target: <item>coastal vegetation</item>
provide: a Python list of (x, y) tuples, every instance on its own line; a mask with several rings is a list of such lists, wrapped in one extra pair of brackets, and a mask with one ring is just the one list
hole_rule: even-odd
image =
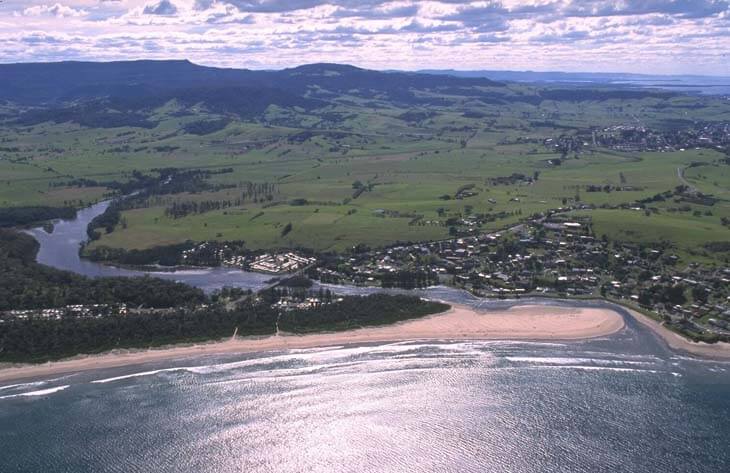
[(237, 329), (240, 335), (269, 335), (275, 333), (278, 312), (267, 305), (247, 304), (231, 311), (217, 305), (203, 308), (188, 308), (178, 307), (158, 313), (144, 312), (132, 312), (122, 315), (116, 314), (100, 317), (63, 316), (59, 319), (47, 319), (39, 317), (8, 321), (0, 324), (0, 362), (42, 362), (82, 354), (97, 353), (117, 348), (143, 348), (168, 344), (198, 342), (218, 339), (233, 335)]
[(216, 340), (234, 335), (243, 336), (271, 335), (280, 330), (296, 333), (343, 330), (367, 326), (388, 324), (442, 312), (449, 308), (447, 304), (425, 301), (414, 296), (378, 294), (364, 297), (348, 296), (329, 303), (322, 303), (303, 309), (283, 311), (270, 303), (271, 294), (262, 299), (244, 302), (231, 309), (222, 304), (210, 304), (153, 311), (144, 310), (98, 316), (81, 316), (68, 313), (56, 318), (37, 316), (5, 319), (0, 322), (0, 362), (41, 362), (81, 354), (97, 353), (118, 348), (143, 348), (168, 344), (198, 342)]
[(424, 301), (414, 296), (400, 295), (375, 294), (365, 297), (347, 297), (338, 302), (321, 306), (314, 310), (310, 309), (300, 309), (284, 312), (279, 319), (279, 329), (287, 332), (300, 333), (347, 330), (367, 326), (389, 324), (404, 320), (421, 317), (446, 311), (450, 306), (443, 303), (431, 301)]
[[(209, 296), (198, 289), (182, 284), (149, 277), (88, 278), (35, 263), (38, 244), (31, 236), (6, 229), (0, 229), (0, 361), (15, 362), (39, 362), (85, 353), (95, 353), (116, 348), (146, 347), (166, 344), (215, 340), (237, 333), (242, 336), (265, 335), (281, 330), (298, 333), (349, 329), (364, 326), (386, 324), (444, 311), (449, 305), (426, 301), (414, 296), (378, 294), (366, 297), (349, 296), (333, 300), (330, 292), (306, 293), (312, 282), (302, 276), (285, 281), (284, 291), (270, 290), (254, 298), (239, 289), (225, 289)], [(316, 303), (290, 311), (276, 305), (290, 290), (297, 291), (299, 300), (314, 299)], [(235, 299), (242, 300), (231, 307), (228, 302)]]

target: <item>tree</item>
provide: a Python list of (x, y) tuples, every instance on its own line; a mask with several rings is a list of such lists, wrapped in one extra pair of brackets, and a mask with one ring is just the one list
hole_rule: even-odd
[(692, 287), (692, 296), (694, 301), (703, 304), (707, 303), (708, 299), (708, 292), (703, 288), (699, 286)]
[(292, 228), (292, 223), (290, 222), (282, 229), (281, 233), (281, 237), (284, 237), (290, 233), (293, 227)]

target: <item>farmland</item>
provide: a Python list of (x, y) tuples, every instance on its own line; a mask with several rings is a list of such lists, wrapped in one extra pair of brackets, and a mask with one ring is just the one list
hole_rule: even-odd
[[(608, 208), (581, 212), (594, 215), (597, 232), (614, 239), (637, 241), (659, 238), (674, 242), (684, 257), (695, 258), (690, 250), (704, 241), (727, 239), (728, 228), (722, 225), (722, 218), (730, 218), (730, 167), (723, 162), (724, 151), (714, 148), (623, 152), (585, 142), (580, 150), (557, 149), (552, 140), (614, 126), (638, 126), (655, 130), (691, 129), (696, 124), (730, 122), (730, 103), (719, 98), (646, 93), (615, 99), (598, 94), (595, 99), (573, 100), (562, 91), (512, 84), (489, 87), (473, 87), (468, 93), (444, 89), (419, 92), (419, 100), (430, 104), (406, 104), (383, 98), (368, 101), (357, 95), (340, 94), (316, 109), (270, 105), (256, 118), (242, 118), (199, 104), (192, 105), (173, 99), (144, 112), (154, 126), (89, 128), (70, 121), (49, 121), (20, 125), (9, 120), (0, 129), (0, 207), (46, 205), (81, 207), (115, 194), (109, 183), (129, 182), (134, 172), (152, 176), (161, 168), (206, 170), (205, 187), (189, 192), (151, 196), (141, 204), (123, 211), (121, 222), (90, 245), (140, 249), (192, 240), (244, 240), (251, 249), (299, 247), (320, 251), (342, 251), (359, 244), (382, 248), (400, 241), (442, 240), (459, 231), (500, 229), (533, 214), (570, 205)], [(623, 208), (681, 185), (678, 169), (696, 189), (719, 198), (711, 207), (700, 203), (655, 203), (653, 214)], [(207, 209), (172, 216), (172, 205)], [(4, 107), (6, 118), (28, 110)], [(249, 189), (265, 185), (267, 193), (251, 193)], [(502, 102), (483, 98), (498, 93)], [(609, 189), (603, 192), (587, 191), (588, 187)]]

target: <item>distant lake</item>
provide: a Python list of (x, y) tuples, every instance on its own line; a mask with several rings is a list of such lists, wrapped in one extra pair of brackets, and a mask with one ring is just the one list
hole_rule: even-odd
[(730, 77), (687, 75), (652, 75), (613, 73), (589, 73), (518, 71), (425, 71), (430, 73), (454, 75), (460, 77), (485, 77), (493, 80), (545, 84), (583, 86), (593, 85), (600, 86), (626, 86), (636, 88), (655, 88), (678, 92), (711, 95), (730, 95)]

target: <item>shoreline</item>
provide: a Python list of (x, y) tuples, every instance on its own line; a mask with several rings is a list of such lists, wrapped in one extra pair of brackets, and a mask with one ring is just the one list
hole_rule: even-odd
[(730, 343), (720, 342), (712, 344), (701, 342), (695, 342), (667, 328), (661, 323), (638, 311), (630, 307), (618, 304), (624, 309), (639, 323), (650, 330), (669, 346), (670, 349), (677, 352), (683, 352), (698, 357), (717, 360), (730, 360)]
[(326, 332), (300, 335), (290, 334), (280, 334), (264, 337), (243, 337), (192, 345), (170, 345), (157, 348), (120, 350), (91, 355), (84, 355), (37, 365), (27, 364), (0, 366), (0, 383), (31, 378), (38, 378), (106, 368), (112, 368), (205, 355), (247, 353), (344, 345), (425, 340), (564, 340), (582, 340), (614, 334), (625, 327), (624, 318), (611, 308), (569, 307), (560, 307), (535, 304), (514, 306), (504, 310), (480, 311), (468, 306), (452, 304), (452, 308), (445, 312), (421, 318), (403, 321), (390, 325), (367, 327), (338, 332)]

